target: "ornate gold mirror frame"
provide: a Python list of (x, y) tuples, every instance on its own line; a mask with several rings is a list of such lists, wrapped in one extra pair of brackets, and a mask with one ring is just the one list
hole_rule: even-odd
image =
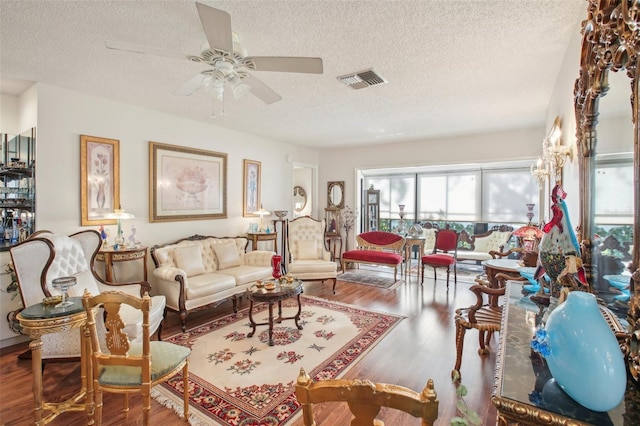
[(344, 181), (329, 181), (328, 184), (328, 199), (327, 204), (329, 208), (333, 208), (342, 209), (344, 206)]
[(629, 334), (621, 346), (627, 357), (630, 374), (636, 381), (640, 380), (640, 277), (640, 166), (640, 128), (638, 124), (638, 56), (640, 52), (640, 0), (588, 0), (588, 17), (583, 23), (583, 33), (580, 74), (574, 87), (579, 165), (580, 194), (585, 194), (580, 200), (580, 238), (584, 263), (591, 283), (593, 272), (594, 197), (595, 181), (595, 159), (597, 143), (596, 126), (598, 122), (598, 114), (599, 100), (608, 92), (608, 72), (625, 72), (630, 79), (633, 129), (634, 199), (633, 250), (630, 268), (633, 272), (630, 289), (631, 296), (628, 314)]

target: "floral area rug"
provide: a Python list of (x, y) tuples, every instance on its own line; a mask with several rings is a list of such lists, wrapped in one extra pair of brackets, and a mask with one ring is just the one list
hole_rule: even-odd
[[(301, 411), (294, 394), (295, 382), (302, 366), (316, 380), (337, 378), (347, 371), (401, 321), (402, 317), (370, 311), (356, 307), (301, 295), (302, 309), (300, 320), (303, 329), (299, 331), (292, 319), (274, 325), (274, 346), (268, 346), (268, 326), (258, 326), (253, 337), (246, 337), (250, 330), (248, 308), (163, 340), (191, 347), (189, 373), (191, 425), (286, 425), (296, 419)], [(173, 409), (182, 416), (182, 376), (178, 375), (168, 381), (153, 388), (152, 395), (158, 402)], [(268, 321), (268, 304), (254, 305), (253, 319), (258, 323)], [(295, 298), (282, 301), (284, 317), (296, 315), (297, 303)]]

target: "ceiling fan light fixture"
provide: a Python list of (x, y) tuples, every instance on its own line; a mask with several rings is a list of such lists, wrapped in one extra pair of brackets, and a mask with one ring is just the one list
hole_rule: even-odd
[(224, 60), (217, 60), (214, 65), (215, 69), (221, 72), (226, 76), (233, 72), (234, 66), (233, 64)]
[(237, 76), (233, 76), (233, 77), (229, 79), (229, 83), (232, 89), (233, 93), (235, 99), (239, 99), (245, 95), (251, 90), (250, 86), (245, 83)]

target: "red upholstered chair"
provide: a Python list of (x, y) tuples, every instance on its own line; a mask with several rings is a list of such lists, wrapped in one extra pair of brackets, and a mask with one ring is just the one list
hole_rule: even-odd
[(435, 245), (432, 253), (422, 256), (422, 274), (421, 285), (424, 281), (424, 269), (426, 265), (434, 268), (434, 280), (436, 280), (436, 272), (437, 268), (446, 268), (447, 272), (447, 290), (449, 286), (450, 267), (453, 266), (454, 274), (454, 283), (457, 283), (457, 272), (456, 268), (457, 254), (458, 233), (454, 230), (450, 229), (437, 230)]

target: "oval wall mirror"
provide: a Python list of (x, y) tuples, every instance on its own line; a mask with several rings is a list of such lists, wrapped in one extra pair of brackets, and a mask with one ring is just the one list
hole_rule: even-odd
[(305, 190), (301, 186), (296, 186), (293, 188), (293, 192), (294, 210), (297, 212), (301, 212), (305, 207), (307, 202), (307, 198)]
[(344, 208), (344, 181), (335, 181), (331, 182), (328, 182), (328, 207), (340, 208)]

